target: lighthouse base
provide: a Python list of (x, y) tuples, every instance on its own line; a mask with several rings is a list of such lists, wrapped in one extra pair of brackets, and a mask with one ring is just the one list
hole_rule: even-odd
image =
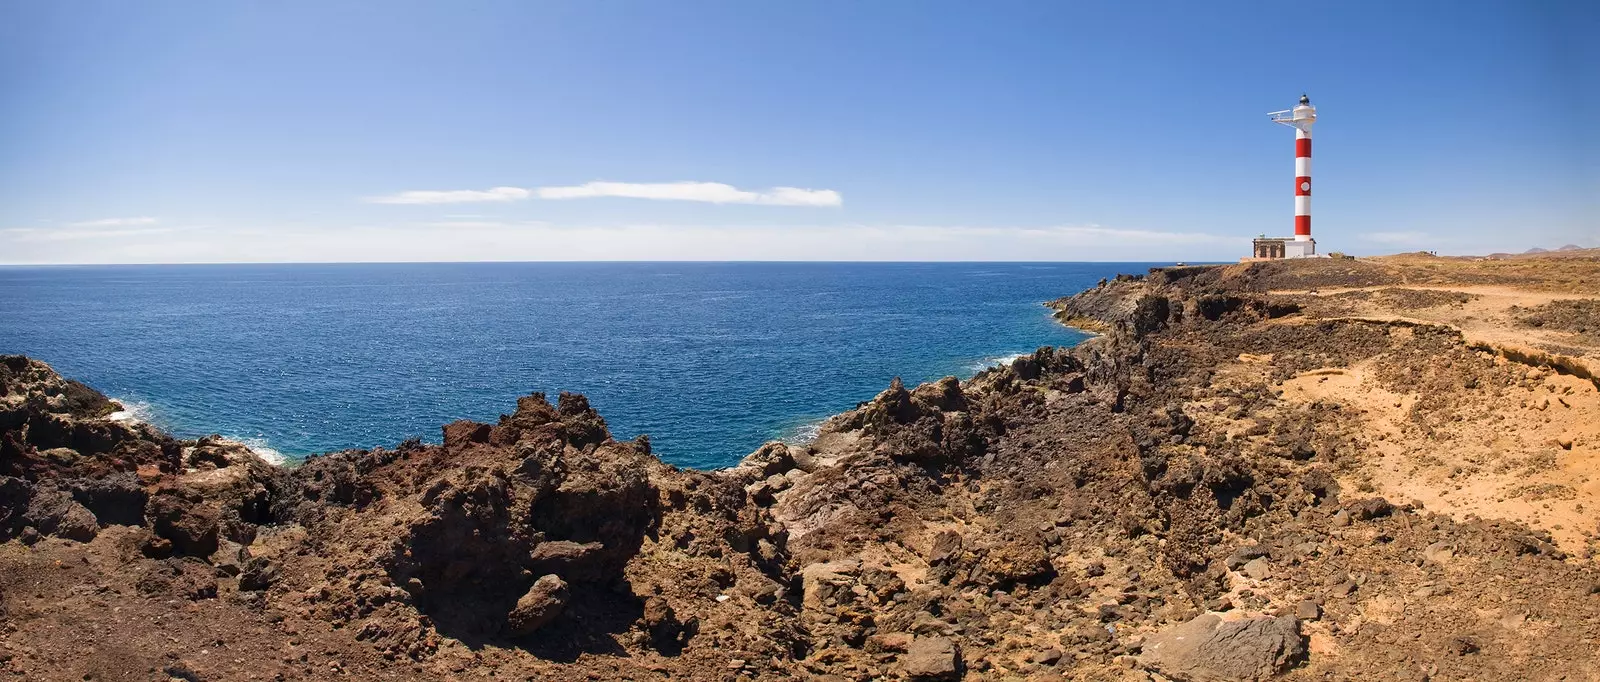
[(1316, 257), (1315, 239), (1300, 240), (1295, 238), (1267, 238), (1263, 236), (1253, 240), (1253, 256), (1241, 259), (1242, 262), (1261, 260), (1271, 260)]

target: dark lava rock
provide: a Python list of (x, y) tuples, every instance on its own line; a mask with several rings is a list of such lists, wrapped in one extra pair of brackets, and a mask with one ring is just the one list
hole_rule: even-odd
[(1255, 559), (1268, 556), (1268, 552), (1265, 548), (1258, 545), (1251, 545), (1238, 548), (1226, 559), (1225, 564), (1229, 570), (1238, 570), (1247, 563)]
[(957, 411), (967, 411), (968, 407), (967, 402), (957, 378), (952, 376), (947, 376), (935, 382), (924, 384), (913, 390), (911, 394), (912, 400), (931, 408), (946, 412)]
[(1226, 621), (1214, 614), (1205, 614), (1176, 627), (1150, 636), (1144, 644), (1139, 661), (1167, 675), (1184, 679), (1260, 680), (1281, 673), (1306, 655), (1306, 642), (1294, 617), (1260, 618)]
[(22, 519), (34, 493), (34, 485), (27, 480), (9, 476), (0, 476), (0, 540), (10, 537), (20, 530)]
[(214, 503), (186, 498), (173, 491), (162, 491), (151, 498), (146, 508), (146, 515), (151, 527), (156, 534), (171, 541), (175, 551), (197, 557), (208, 557), (217, 551), (221, 510)]
[(239, 576), (239, 590), (247, 591), (265, 590), (278, 580), (279, 568), (265, 557), (252, 557), (245, 565)]
[(1394, 505), (1382, 498), (1370, 498), (1355, 502), (1350, 509), (1356, 520), (1368, 520), (1390, 516), (1395, 510)]
[(64, 482), (74, 499), (92, 512), (100, 524), (143, 526), (148, 495), (136, 476), (130, 472), (121, 472), (104, 478), (90, 479), (86, 478), (72, 479)]
[(566, 582), (554, 574), (541, 576), (517, 602), (515, 607), (506, 615), (507, 631), (513, 636), (523, 636), (528, 635), (540, 629), (556, 618), (565, 608), (569, 595)]
[(958, 558), (962, 549), (963, 542), (960, 534), (950, 530), (943, 530), (936, 535), (933, 542), (929, 557), (929, 564), (942, 564), (951, 562)]
[(46, 486), (35, 490), (22, 517), (22, 522), (37, 529), (39, 533), (85, 542), (93, 539), (98, 531), (98, 524), (93, 513), (73, 499), (70, 494), (52, 487)]
[(300, 497), (314, 503), (329, 503), (362, 507), (377, 497), (377, 492), (370, 481), (364, 478), (359, 458), (349, 453), (340, 453), (333, 455), (309, 457), (294, 470), (294, 481)]
[(1480, 646), (1472, 637), (1460, 636), (1451, 639), (1447, 644), (1446, 648), (1449, 653), (1458, 656), (1463, 656), (1476, 653), (1480, 651)]
[(645, 600), (641, 623), (650, 635), (652, 647), (664, 653), (675, 654), (680, 651), (691, 633), (687, 625), (679, 620), (667, 600), (658, 596), (651, 596)]
[(402, 551), (383, 557), (382, 563), (395, 585), (419, 584), (416, 594), (427, 613), (445, 629), (485, 636), (500, 628), (499, 619), (482, 615), (511, 612), (528, 585), (526, 575), (558, 574), (563, 582), (605, 583), (620, 578), (623, 565), (640, 549), (660, 496), (648, 479), (649, 456), (639, 444), (611, 441), (602, 422), (580, 397), (564, 394), (559, 407), (552, 408), (541, 394), (519, 399), (517, 412), (493, 428), (507, 437), (516, 435), (515, 446), (442, 450), (438, 472), (413, 484), (423, 513), (407, 520)]
[(580, 576), (588, 573), (591, 566), (595, 559), (603, 549), (603, 544), (598, 542), (582, 543), (563, 541), (548, 541), (538, 544), (530, 555), (530, 569), (536, 573), (554, 573), (571, 576)]
[(1046, 581), (1055, 574), (1047, 551), (1038, 538), (1015, 538), (989, 549), (984, 555), (981, 566), (985, 574), (1001, 586), (1007, 586), (1020, 582), (1035, 582)]
[(219, 543), (219, 549), (210, 558), (210, 562), (219, 576), (235, 577), (241, 574), (251, 558), (249, 550), (241, 544), (233, 541), (224, 540)]

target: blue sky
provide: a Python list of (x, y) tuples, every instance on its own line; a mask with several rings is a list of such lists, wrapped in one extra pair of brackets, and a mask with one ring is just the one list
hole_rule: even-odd
[(624, 259), (1053, 260), (1228, 260), (1244, 254), (1249, 236), (1292, 232), (1293, 131), (1267, 122), (1266, 111), (1290, 107), (1304, 90), (1318, 106), (1313, 227), (1322, 249), (1364, 254), (1424, 249), (1463, 254), (1600, 242), (1600, 166), (1593, 122), (1600, 113), (1600, 6), (1592, 2), (1089, 3), (923, 2), (8, 2), (0, 6), (0, 263)]

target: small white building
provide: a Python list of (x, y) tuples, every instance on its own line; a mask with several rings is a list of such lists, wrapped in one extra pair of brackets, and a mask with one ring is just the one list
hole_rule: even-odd
[(1316, 257), (1316, 243), (1314, 239), (1307, 238), (1299, 239), (1293, 237), (1271, 238), (1262, 235), (1253, 240), (1253, 256), (1242, 260), (1268, 260), (1292, 258)]

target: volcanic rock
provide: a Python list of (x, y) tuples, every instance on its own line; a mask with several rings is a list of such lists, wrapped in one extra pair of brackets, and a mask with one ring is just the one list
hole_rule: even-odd
[(24, 524), (32, 526), (40, 533), (85, 542), (93, 539), (98, 531), (98, 524), (94, 515), (85, 507), (74, 500), (70, 494), (50, 486), (45, 486), (34, 491), (21, 520)]
[(240, 590), (244, 591), (265, 590), (278, 580), (279, 570), (276, 565), (267, 558), (258, 556), (249, 559), (238, 576), (238, 585)]
[(960, 650), (954, 641), (947, 637), (919, 637), (910, 644), (906, 653), (900, 658), (902, 670), (907, 677), (914, 680), (953, 680), (961, 677), (961, 667)]
[(92, 512), (101, 525), (143, 525), (145, 518), (145, 507), (149, 495), (132, 472), (118, 472), (102, 478), (77, 478), (64, 481), (74, 499)]
[(540, 577), (516, 603), (515, 607), (506, 615), (507, 630), (513, 636), (526, 636), (540, 629), (559, 616), (565, 607), (569, 596), (566, 582), (556, 575), (545, 575)]
[(490, 425), (461, 420), (443, 426), (443, 438), (444, 446), (448, 449), (459, 449), (475, 443), (488, 443), (493, 429)]
[(179, 492), (170, 490), (160, 492), (151, 498), (146, 509), (147, 518), (156, 534), (171, 541), (177, 552), (196, 557), (207, 557), (217, 551), (221, 511), (215, 503), (182, 496)]
[(1294, 617), (1267, 618), (1263, 617), (1226, 621), (1214, 614), (1204, 614), (1177, 627), (1151, 635), (1143, 644), (1140, 662), (1170, 676), (1201, 681), (1210, 680), (1259, 680), (1276, 675), (1304, 657), (1306, 650), (1305, 639), (1300, 633)]

